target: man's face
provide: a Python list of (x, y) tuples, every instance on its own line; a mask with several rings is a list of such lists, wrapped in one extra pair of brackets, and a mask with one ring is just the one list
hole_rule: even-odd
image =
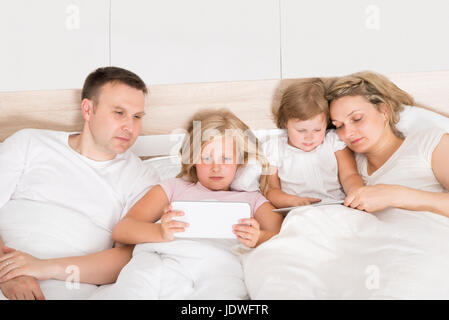
[(91, 134), (93, 146), (97, 151), (105, 154), (114, 155), (122, 153), (132, 146), (140, 133), (142, 125), (142, 118), (145, 114), (144, 110), (145, 98), (144, 93), (140, 90), (131, 87), (125, 84), (112, 82), (104, 84), (101, 88), (98, 97), (98, 102), (90, 113), (85, 117)]

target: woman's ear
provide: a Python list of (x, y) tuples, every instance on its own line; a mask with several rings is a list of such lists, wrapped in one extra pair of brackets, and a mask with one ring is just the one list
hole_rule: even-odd
[(386, 103), (381, 103), (380, 106), (380, 110), (383, 115), (385, 119), (385, 120), (389, 120), (391, 114), (391, 110), (390, 109)]

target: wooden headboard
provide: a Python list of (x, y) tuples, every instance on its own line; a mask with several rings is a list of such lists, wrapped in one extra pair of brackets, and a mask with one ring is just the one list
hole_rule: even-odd
[[(208, 108), (227, 108), (231, 110), (253, 129), (266, 129), (275, 128), (271, 113), (272, 105), (278, 103), (280, 94), (285, 86), (301, 79), (287, 79), (283, 80), (271, 80), (182, 84), (150, 86), (150, 92), (147, 102), (147, 116), (145, 116), (141, 135), (167, 134), (176, 129), (184, 128), (188, 119), (198, 110)], [(71, 90), (6, 92), (0, 92), (0, 141), (22, 128), (39, 128), (66, 131), (78, 131), (82, 129), (83, 121), (80, 110), (80, 89)], [(414, 97), (416, 101), (426, 105), (449, 117), (449, 71), (438, 72), (412, 73), (393, 74), (388, 75), (391, 80)]]

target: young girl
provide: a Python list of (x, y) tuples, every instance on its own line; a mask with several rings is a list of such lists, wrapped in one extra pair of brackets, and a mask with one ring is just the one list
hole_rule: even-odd
[[(181, 154), (183, 162), (181, 171), (177, 177), (163, 182), (153, 187), (128, 213), (113, 229), (113, 240), (126, 244), (136, 244), (131, 261), (122, 271), (115, 284), (91, 298), (122, 299), (242, 299), (247, 297), (240, 260), (231, 251), (239, 242), (248, 247), (253, 248), (266, 241), (279, 232), (282, 221), (282, 216), (273, 212), (274, 208), (260, 192), (241, 192), (229, 190), (239, 164), (248, 163), (251, 157), (257, 160), (265, 167), (269, 165), (255, 146), (256, 139), (245, 124), (228, 110), (198, 113), (193, 118), (181, 150)], [(170, 203), (177, 200), (199, 201), (204, 200), (247, 202), (251, 208), (251, 218), (239, 220), (232, 228), (237, 239), (176, 239), (176, 235), (189, 227), (187, 223), (175, 220), (177, 216), (181, 216), (185, 213), (172, 210)], [(261, 189), (264, 190), (267, 183), (266, 177), (261, 178)]]
[(326, 131), (329, 120), (329, 107), (325, 95), (325, 86), (322, 80), (315, 78), (290, 85), (282, 95), (280, 106), (273, 109), (274, 118), (278, 127), (286, 129), (286, 133), (269, 140), (265, 143), (264, 150), (270, 163), (270, 170), (269, 185), (266, 196), (277, 208), (305, 205), (322, 201), (344, 200), (347, 195), (353, 194), (356, 190), (364, 185), (362, 178), (358, 174), (354, 157), (352, 153), (338, 137), (334, 130)]

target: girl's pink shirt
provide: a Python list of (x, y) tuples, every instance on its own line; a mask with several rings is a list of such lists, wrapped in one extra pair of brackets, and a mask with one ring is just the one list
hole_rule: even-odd
[(253, 218), (256, 211), (262, 204), (269, 201), (258, 191), (251, 192), (239, 191), (213, 191), (203, 186), (199, 181), (196, 183), (192, 183), (179, 178), (173, 178), (168, 180), (164, 181), (159, 184), (165, 192), (170, 203), (173, 201), (212, 201), (235, 202), (245, 202), (249, 204), (251, 208), (251, 214)]

